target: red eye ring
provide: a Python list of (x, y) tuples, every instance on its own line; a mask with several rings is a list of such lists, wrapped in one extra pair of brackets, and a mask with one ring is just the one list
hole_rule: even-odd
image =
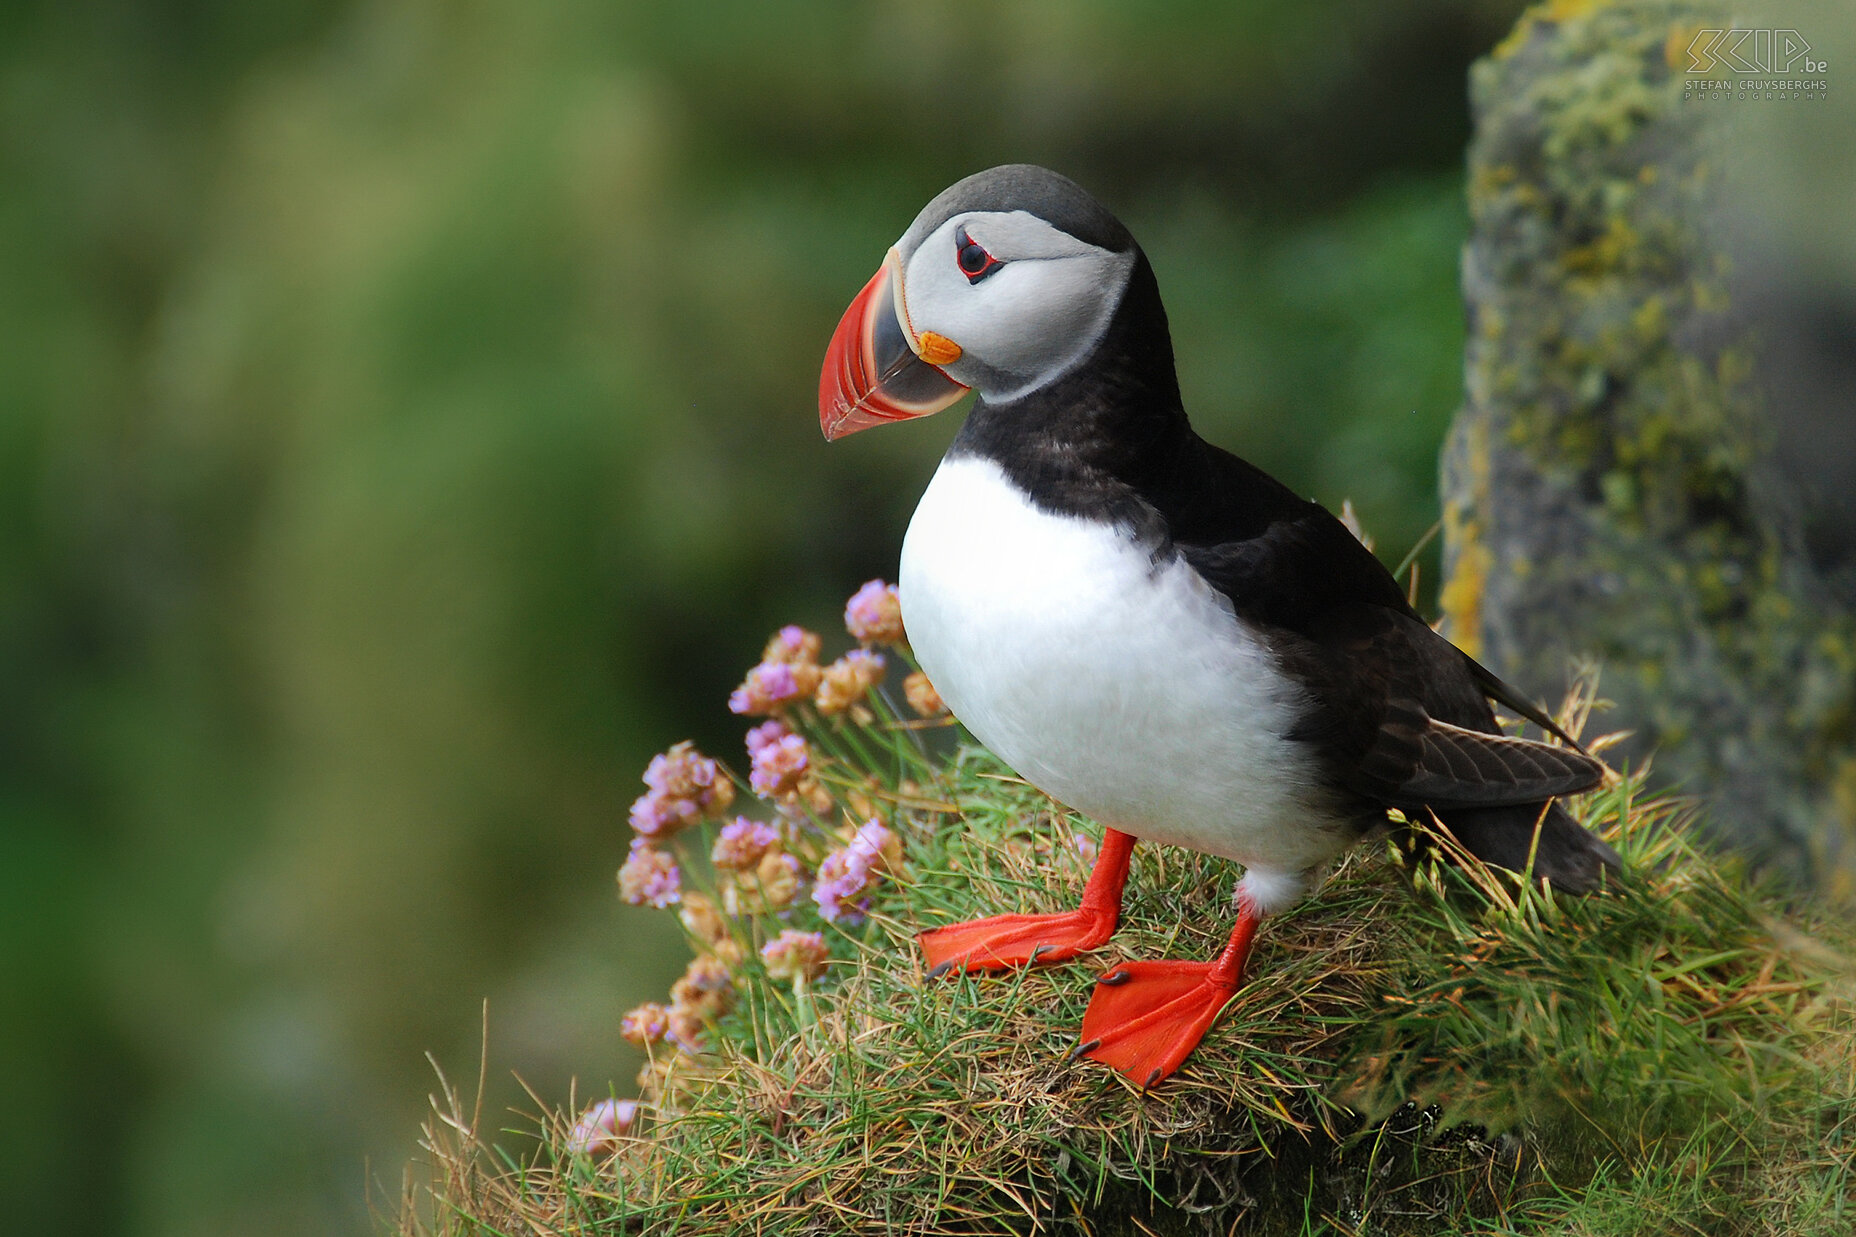
[(972, 285), (987, 277), (1004, 264), (969, 236), (963, 225), (957, 229), (954, 235), (956, 266)]

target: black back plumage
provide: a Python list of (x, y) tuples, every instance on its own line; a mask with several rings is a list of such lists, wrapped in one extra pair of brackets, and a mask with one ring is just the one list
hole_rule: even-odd
[(1116, 522), (1160, 560), (1182, 557), (1260, 633), (1286, 673), (1307, 687), (1308, 708), (1288, 738), (1311, 745), (1334, 790), (1357, 800), (1363, 821), (1391, 809), (1435, 812), (1471, 853), (1517, 871), (1528, 865), (1567, 892), (1591, 890), (1620, 865), (1616, 854), (1551, 800), (1598, 785), (1604, 767), (1582, 751), (1507, 737), (1496, 723), (1491, 697), (1558, 734), (1543, 711), (1426, 626), (1387, 569), (1333, 515), (1247, 462), (1202, 440), (1190, 427), (1180, 399), (1166, 317), (1152, 269), (1130, 237), (1136, 260), (1121, 302), (1099, 344), (1080, 366), (1006, 404), (977, 403), (949, 451), (994, 460), (1033, 502), (1048, 511)]

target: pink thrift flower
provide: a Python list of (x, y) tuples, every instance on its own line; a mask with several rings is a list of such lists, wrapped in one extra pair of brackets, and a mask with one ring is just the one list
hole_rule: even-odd
[(828, 952), (821, 933), (799, 931), (788, 929), (762, 947), (762, 957), (770, 976), (794, 981), (815, 978), (823, 973)]
[(668, 1039), (678, 1047), (690, 1052), (702, 1052), (705, 1047), (707, 1023), (698, 1010), (682, 1005), (673, 1005), (670, 1010)]
[(820, 865), (812, 891), (812, 897), (822, 917), (829, 922), (860, 923), (867, 906), (867, 899), (863, 899), (867, 873), (857, 870), (847, 850), (831, 852)]
[(632, 804), (629, 820), (637, 835), (648, 838), (666, 838), (694, 822), (704, 813), (721, 813), (732, 803), (735, 793), (733, 784), (720, 770), (716, 761), (699, 753), (690, 741), (684, 741), (653, 757), (642, 778), (650, 790)]
[(895, 587), (877, 579), (865, 583), (846, 603), (845, 622), (848, 633), (863, 643), (883, 643), (900, 645), (906, 641), (900, 604)]
[(748, 716), (765, 716), (782, 710), (788, 705), (810, 694), (816, 686), (820, 672), (816, 665), (763, 661), (750, 668), (743, 682), (729, 697), (729, 709), (735, 713)]
[(905, 697), (912, 708), (920, 717), (931, 718), (946, 712), (946, 705), (925, 673), (916, 670), (906, 677), (903, 684)]
[(784, 910), (797, 898), (804, 874), (799, 862), (794, 856), (778, 850), (770, 850), (763, 856), (750, 873), (744, 874), (724, 893), (733, 913), (752, 914)]
[(572, 1153), (598, 1157), (610, 1155), (617, 1151), (622, 1141), (631, 1137), (638, 1120), (640, 1104), (633, 1100), (604, 1099), (590, 1106), (579, 1119), (567, 1137), (567, 1149)]
[(649, 838), (634, 839), (629, 857), (619, 871), (618, 879), (621, 895), (628, 904), (649, 905), (660, 909), (668, 907), (680, 901), (680, 873), (673, 857), (651, 845)]
[(883, 680), (886, 669), (885, 659), (880, 654), (864, 649), (854, 649), (823, 670), (814, 702), (820, 712), (828, 716), (837, 714), (856, 702)]
[(696, 942), (713, 951), (733, 941), (726, 921), (713, 901), (700, 893), (688, 893), (682, 898), (678, 915), (685, 929)]
[(788, 728), (782, 720), (771, 719), (749, 730), (745, 737), (745, 746), (751, 758), (757, 756), (761, 750), (777, 742), (792, 732)]
[(900, 843), (894, 832), (874, 817), (860, 826), (850, 844), (849, 849), (858, 856), (870, 873), (879, 874), (888, 870), (900, 857)]
[(821, 638), (816, 634), (796, 625), (789, 625), (782, 628), (770, 639), (763, 652), (763, 662), (797, 664), (816, 664), (822, 645)]
[(717, 869), (740, 871), (752, 870), (768, 851), (779, 845), (780, 835), (777, 829), (765, 823), (739, 816), (735, 821), (723, 827), (713, 847), (712, 862)]
[(735, 994), (733, 978), (726, 965), (713, 956), (693, 958), (682, 977), (672, 985), (671, 994), (674, 1005), (694, 1010), (699, 1016), (710, 1019), (719, 1017), (732, 1007)]
[(693, 800), (668, 796), (657, 790), (652, 790), (633, 802), (629, 816), (629, 824), (638, 835), (648, 838), (666, 838), (695, 821), (700, 813), (699, 804)]
[(830, 853), (820, 865), (812, 895), (821, 915), (829, 922), (859, 922), (868, 907), (867, 892), (883, 872), (890, 870), (900, 855), (900, 844), (894, 833), (874, 817), (860, 827), (846, 847)]
[(716, 761), (704, 756), (694, 748), (693, 743), (686, 740), (653, 757), (643, 777), (646, 784), (654, 790), (671, 797), (696, 799), (714, 786), (718, 776)]
[(669, 1010), (665, 1005), (655, 1002), (647, 1002), (630, 1010), (622, 1017), (620, 1031), (622, 1038), (640, 1048), (648, 1048), (664, 1040), (669, 1030)]
[(755, 792), (763, 797), (776, 798), (786, 796), (795, 792), (809, 768), (809, 748), (805, 739), (797, 734), (788, 733), (762, 745), (752, 756), (750, 783)]

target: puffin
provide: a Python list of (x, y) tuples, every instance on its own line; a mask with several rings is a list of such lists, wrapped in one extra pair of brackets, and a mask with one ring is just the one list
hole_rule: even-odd
[[(1239, 988), (1258, 923), (1302, 899), (1341, 852), (1399, 812), (1437, 820), (1471, 855), (1577, 895), (1602, 888), (1621, 860), (1557, 802), (1599, 784), (1608, 774), (1544, 710), (1429, 627), (1386, 567), (1328, 510), (1194, 432), (1182, 404), (1165, 310), (1153, 268), (1126, 226), (1076, 183), (1041, 166), (1010, 164), (967, 176), (922, 209), (842, 316), (827, 348), (818, 395), (825, 439), (943, 411), (972, 390), (978, 396), (918, 503), (902, 544), (897, 588), (910, 650), (953, 714), (988, 749), (1037, 788), (1105, 828), (1077, 909), (1057, 914), (1009, 914), (928, 929), (918, 935), (930, 977), (1057, 962), (1105, 946), (1116, 929), (1136, 841), (1191, 848), (1242, 864), (1228, 944), (1211, 960), (1126, 960), (1097, 979), (1075, 1051), (1148, 1088), (1177, 1071)], [(1492, 701), (1543, 728), (1559, 745), (1512, 736), (1497, 724)]]

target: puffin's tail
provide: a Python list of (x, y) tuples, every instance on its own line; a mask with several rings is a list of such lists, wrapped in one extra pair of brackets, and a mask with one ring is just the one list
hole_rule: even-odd
[[(1519, 872), (1526, 870), (1531, 851), (1535, 876), (1546, 876), (1556, 890), (1578, 894), (1598, 889), (1622, 870), (1622, 861), (1614, 849), (1582, 826), (1554, 800), (1543, 806), (1538, 804), (1451, 810), (1440, 814), (1441, 820), (1468, 851), (1487, 863)], [(1538, 821), (1538, 842), (1534, 839)]]

